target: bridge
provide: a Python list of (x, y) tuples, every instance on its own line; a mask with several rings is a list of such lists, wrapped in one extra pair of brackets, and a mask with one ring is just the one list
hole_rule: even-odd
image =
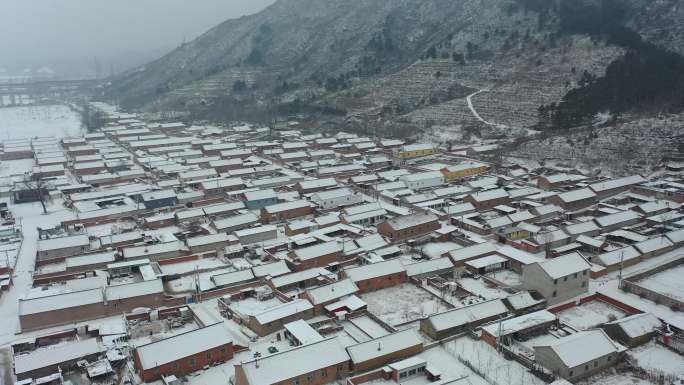
[(0, 107), (16, 106), (40, 103), (44, 99), (56, 99), (61, 100), (78, 95), (87, 94), (91, 93), (97, 86), (101, 84), (101, 80), (38, 80), (32, 81), (0, 84)]

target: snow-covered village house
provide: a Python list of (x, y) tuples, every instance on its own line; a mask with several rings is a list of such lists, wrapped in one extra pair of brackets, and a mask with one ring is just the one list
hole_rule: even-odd
[(157, 380), (164, 376), (184, 376), (212, 364), (225, 362), (233, 358), (233, 346), (232, 341), (222, 323), (215, 324), (136, 347), (134, 353), (135, 366), (143, 381), (150, 382)]
[(381, 223), (377, 227), (378, 233), (393, 241), (415, 238), (425, 235), (440, 228), (438, 217), (432, 214), (416, 213), (393, 218)]
[(623, 353), (626, 349), (612, 340), (603, 330), (582, 331), (559, 339), (544, 345), (534, 346), (535, 360), (547, 369), (565, 379), (569, 381), (576, 381), (590, 376), (618, 363)]
[(362, 202), (363, 198), (360, 194), (354, 193), (350, 188), (341, 188), (337, 189), (317, 192), (312, 195), (311, 201), (318, 205), (319, 208), (323, 210), (334, 209), (341, 207), (354, 205)]
[(340, 273), (340, 277), (344, 278), (348, 277), (358, 286), (360, 293), (364, 293), (394, 286), (407, 282), (408, 278), (405, 267), (397, 259), (392, 260), (343, 269)]
[(275, 385), (296, 384), (321, 385), (335, 382), (339, 379), (346, 378), (349, 372), (350, 362), (349, 356), (342, 344), (337, 338), (331, 338), (305, 345), (283, 352), (235, 365), (235, 385)]
[(523, 266), (522, 282), (525, 289), (538, 291), (550, 304), (555, 304), (568, 300), (588, 291), (588, 284), (591, 265), (580, 253), (575, 252), (552, 259), (548, 259), (541, 262), (537, 262)]

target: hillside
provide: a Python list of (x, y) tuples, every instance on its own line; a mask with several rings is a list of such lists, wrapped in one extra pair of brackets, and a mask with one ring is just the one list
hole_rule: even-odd
[[(627, 59), (626, 71), (606, 73), (606, 69), (644, 45), (654, 46), (658, 60), (667, 48), (678, 58), (684, 49), (684, 30), (676, 20), (684, 12), (675, 0), (561, 0), (551, 1), (525, 0), (281, 0), (260, 13), (225, 22), (160, 59), (113, 79), (106, 95), (118, 99), (127, 108), (160, 108), (189, 111), (193, 116), (218, 120), (271, 118), (275, 115), (314, 115), (316, 120), (338, 128), (401, 136), (430, 131), (445, 139), (525, 135), (527, 128), (540, 128), (540, 105), (549, 106), (545, 112), (551, 125), (551, 116), (567, 117), (563, 124), (587, 124), (596, 112), (619, 104), (605, 97), (617, 91), (605, 88), (630, 85), (621, 78), (632, 63)], [(642, 90), (636, 90), (634, 96), (617, 107), (628, 113), (640, 99)], [(580, 96), (594, 98), (596, 106), (590, 109), (571, 100)], [(680, 89), (671, 89), (667, 95), (649, 95), (653, 104), (675, 96)], [(624, 39), (644, 39), (637, 47)], [(674, 97), (673, 107), (679, 107), (680, 100)], [(668, 113), (678, 113), (677, 108), (668, 108)], [(629, 57), (641, 60), (639, 52)], [(590, 85), (587, 79), (599, 79)], [(640, 112), (653, 112), (648, 107)]]

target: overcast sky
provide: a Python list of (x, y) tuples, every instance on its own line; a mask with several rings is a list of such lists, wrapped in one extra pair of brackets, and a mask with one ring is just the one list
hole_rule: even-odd
[(125, 66), (152, 59), (177, 46), (184, 40), (190, 40), (224, 20), (259, 11), (276, 0), (0, 0), (0, 67), (13, 72), (25, 68), (51, 67), (60, 72), (93, 70), (96, 56), (103, 72), (108, 72), (113, 68), (120, 71)]

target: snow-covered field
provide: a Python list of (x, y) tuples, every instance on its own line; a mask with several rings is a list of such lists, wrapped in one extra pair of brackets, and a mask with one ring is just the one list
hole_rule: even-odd
[(487, 277), (491, 278), (507, 286), (516, 287), (521, 285), (522, 276), (518, 273), (511, 270), (501, 270), (496, 272), (488, 273)]
[(458, 283), (466, 290), (471, 293), (475, 295), (479, 295), (483, 297), (488, 300), (502, 298), (504, 298), (511, 294), (496, 287), (490, 286), (488, 282), (480, 278), (476, 279), (472, 278), (463, 278), (458, 280)]
[(64, 105), (41, 105), (35, 106), (0, 108), (0, 139), (4, 140), (6, 139), (29, 138), (38, 136), (45, 137), (57, 137), (74, 136), (83, 134), (80, 115)]
[(543, 385), (546, 383), (535, 376), (523, 366), (514, 360), (508, 361), (491, 346), (481, 340), (474, 340), (469, 337), (462, 337), (455, 340), (450, 341), (444, 344), (444, 348), (453, 355), (467, 360), (482, 373), (484, 373), (489, 377), (488, 382), (492, 384), (507, 385)]
[[(20, 175), (25, 173), (31, 171), (35, 164), (34, 159), (20, 159), (16, 160), (9, 160), (0, 162), (0, 181), (6, 183), (5, 179), (13, 175)], [(0, 121), (0, 125), (2, 124)]]
[(655, 385), (652, 382), (638, 378), (628, 373), (603, 372), (582, 381), (575, 384), (580, 385), (593, 385), (597, 384), (606, 385)]
[(638, 282), (639, 285), (645, 288), (659, 293), (669, 297), (677, 299), (681, 301), (684, 300), (684, 282), (680, 280), (684, 273), (684, 265), (680, 265), (678, 266), (658, 273), (648, 277)]
[(674, 352), (663, 346), (652, 341), (644, 345), (631, 350), (628, 355), (636, 361), (639, 367), (648, 370), (655, 370), (663, 372), (664, 374), (684, 377), (684, 357)]
[(389, 334), (391, 333), (383, 328), (383, 327), (368, 316), (363, 316), (359, 317), (353, 318), (349, 321), (352, 323), (371, 337), (374, 338), (378, 338)]
[(368, 310), (374, 314), (379, 318), (392, 326), (416, 320), (422, 317), (442, 311), (447, 310), (447, 307), (431, 294), (425, 290), (409, 283), (373, 292), (362, 294), (361, 297), (368, 305)]
[(558, 316), (561, 321), (568, 324), (573, 327), (580, 330), (586, 330), (615, 319), (624, 318), (627, 314), (621, 310), (602, 301), (592, 301), (579, 306), (558, 312)]

